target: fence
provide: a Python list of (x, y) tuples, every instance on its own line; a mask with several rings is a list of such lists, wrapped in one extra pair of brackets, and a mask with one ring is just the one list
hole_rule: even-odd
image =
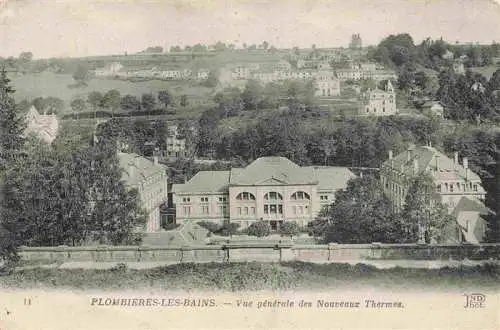
[(181, 263), (194, 262), (198, 263), (209, 262), (245, 262), (256, 261), (265, 262), (298, 261), (321, 263), (345, 262), (373, 260), (446, 260), (500, 260), (500, 244), (484, 244), (479, 246), (467, 245), (427, 245), (405, 244), (357, 244), (353, 245), (341, 244), (315, 245), (268, 244), (240, 244), (192, 246), (103, 246), (69, 247), (65, 246), (53, 247), (25, 247), (21, 249), (20, 255), (23, 260), (42, 263), (87, 262), (152, 262)]

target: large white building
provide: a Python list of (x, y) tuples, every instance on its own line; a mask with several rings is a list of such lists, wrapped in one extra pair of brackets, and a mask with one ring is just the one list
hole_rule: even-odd
[(181, 223), (188, 221), (212, 221), (221, 223), (227, 221), (240, 224), (240, 228), (245, 228), (257, 220), (268, 221), (273, 229), (278, 229), (281, 224), (288, 221), (297, 222), (300, 226), (304, 226), (315, 218), (323, 207), (332, 203), (337, 190), (345, 188), (349, 179), (356, 177), (349, 169), (341, 167), (302, 167), (283, 157), (263, 157), (256, 160), (245, 168), (233, 168), (228, 171), (200, 171), (186, 183), (173, 186), (173, 199), (176, 209), (176, 222)]
[(34, 135), (50, 144), (53, 142), (57, 135), (59, 130), (59, 123), (56, 115), (54, 114), (47, 115), (46, 113), (40, 114), (33, 105), (28, 112), (25, 117), (26, 123), (26, 127), (25, 134), (34, 134)]
[(334, 71), (321, 71), (317, 73), (315, 80), (316, 88), (315, 96), (320, 97), (327, 97), (336, 96), (340, 95), (340, 82), (333, 72)]
[[(485, 220), (480, 218), (487, 212), (484, 203), (486, 193), (482, 186), (480, 177), (470, 170), (467, 157), (463, 159), (460, 165), (458, 153), (455, 153), (453, 160), (431, 146), (409, 147), (408, 150), (393, 157), (392, 151), (389, 152), (389, 159), (380, 167), (380, 177), (382, 186), (385, 193), (391, 201), (395, 211), (399, 212), (403, 210), (408, 192), (413, 179), (425, 173), (429, 173), (433, 178), (439, 199), (447, 208), (449, 213), (454, 215), (457, 220), (457, 224), (460, 230), (454, 238), (456, 242), (466, 241), (470, 243), (477, 243), (483, 240), (486, 229)], [(449, 242), (454, 242), (452, 237)]]
[(160, 219), (160, 206), (167, 202), (167, 168), (163, 165), (159, 164), (156, 157), (151, 161), (143, 157), (136, 154), (119, 152), (118, 155), (120, 166), (123, 170), (122, 179), (128, 187), (137, 189), (140, 197), (141, 207), (148, 213), (148, 220), (145, 228), (146, 232), (154, 232), (160, 230), (161, 226)]

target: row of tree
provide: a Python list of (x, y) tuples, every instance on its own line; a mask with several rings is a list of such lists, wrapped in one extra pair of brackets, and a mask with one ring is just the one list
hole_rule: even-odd
[(75, 245), (94, 240), (116, 244), (121, 243), (129, 244), (140, 239), (136, 234), (136, 229), (144, 224), (145, 216), (139, 205), (137, 191), (127, 189), (121, 180), (122, 174), (116, 154), (115, 145), (103, 141), (97, 144), (92, 144), (92, 139), (78, 138), (74, 131), (59, 135), (51, 147), (33, 136), (24, 137), (25, 124), (12, 97), (13, 90), (10, 86), (4, 70), (0, 77), (0, 158), (0, 176), (1, 190), (0, 217), (1, 253), (4, 258), (12, 258), (20, 245), (38, 246)]

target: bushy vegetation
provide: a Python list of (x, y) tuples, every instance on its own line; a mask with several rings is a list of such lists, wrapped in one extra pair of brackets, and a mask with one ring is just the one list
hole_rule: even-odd
[(220, 290), (229, 291), (282, 290), (334, 289), (342, 286), (371, 287), (397, 289), (415, 289), (428, 288), (437, 289), (450, 288), (458, 290), (474, 288), (489, 289), (497, 289), (500, 275), (500, 266), (492, 264), (486, 264), (482, 266), (434, 269), (409, 269), (403, 268), (381, 269), (363, 264), (352, 265), (346, 264), (327, 264), (321, 265), (301, 262), (273, 263), (253, 263), (233, 263), (183, 264), (144, 270), (132, 270), (123, 265), (119, 265), (112, 270), (87, 270), (34, 269), (20, 270), (0, 276), (0, 287), (5, 288), (36, 288), (105, 289), (138, 289), (151, 288), (163, 290)]
[(246, 233), (251, 236), (262, 237), (269, 236), (271, 232), (271, 228), (269, 223), (266, 221), (258, 221), (253, 223), (246, 229)]
[(197, 223), (197, 224), (206, 229), (211, 233), (214, 234), (222, 236), (229, 236), (233, 235), (237, 233), (240, 226), (240, 224), (236, 223), (226, 223), (220, 224), (208, 221), (201, 221)]

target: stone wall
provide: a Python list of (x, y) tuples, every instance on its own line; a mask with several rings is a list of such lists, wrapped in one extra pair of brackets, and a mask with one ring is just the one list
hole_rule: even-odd
[(19, 253), (23, 260), (30, 262), (43, 263), (86, 262), (156, 262), (175, 263), (198, 262), (246, 262), (257, 261), (264, 262), (297, 261), (320, 263), (349, 262), (359, 262), (373, 260), (436, 260), (440, 261), (455, 260), (500, 260), (500, 244), (484, 244), (479, 246), (467, 245), (427, 245), (405, 244), (354, 244), (304, 245), (256, 243), (252, 244), (239, 244), (192, 246), (135, 246), (61, 247), (23, 247)]

